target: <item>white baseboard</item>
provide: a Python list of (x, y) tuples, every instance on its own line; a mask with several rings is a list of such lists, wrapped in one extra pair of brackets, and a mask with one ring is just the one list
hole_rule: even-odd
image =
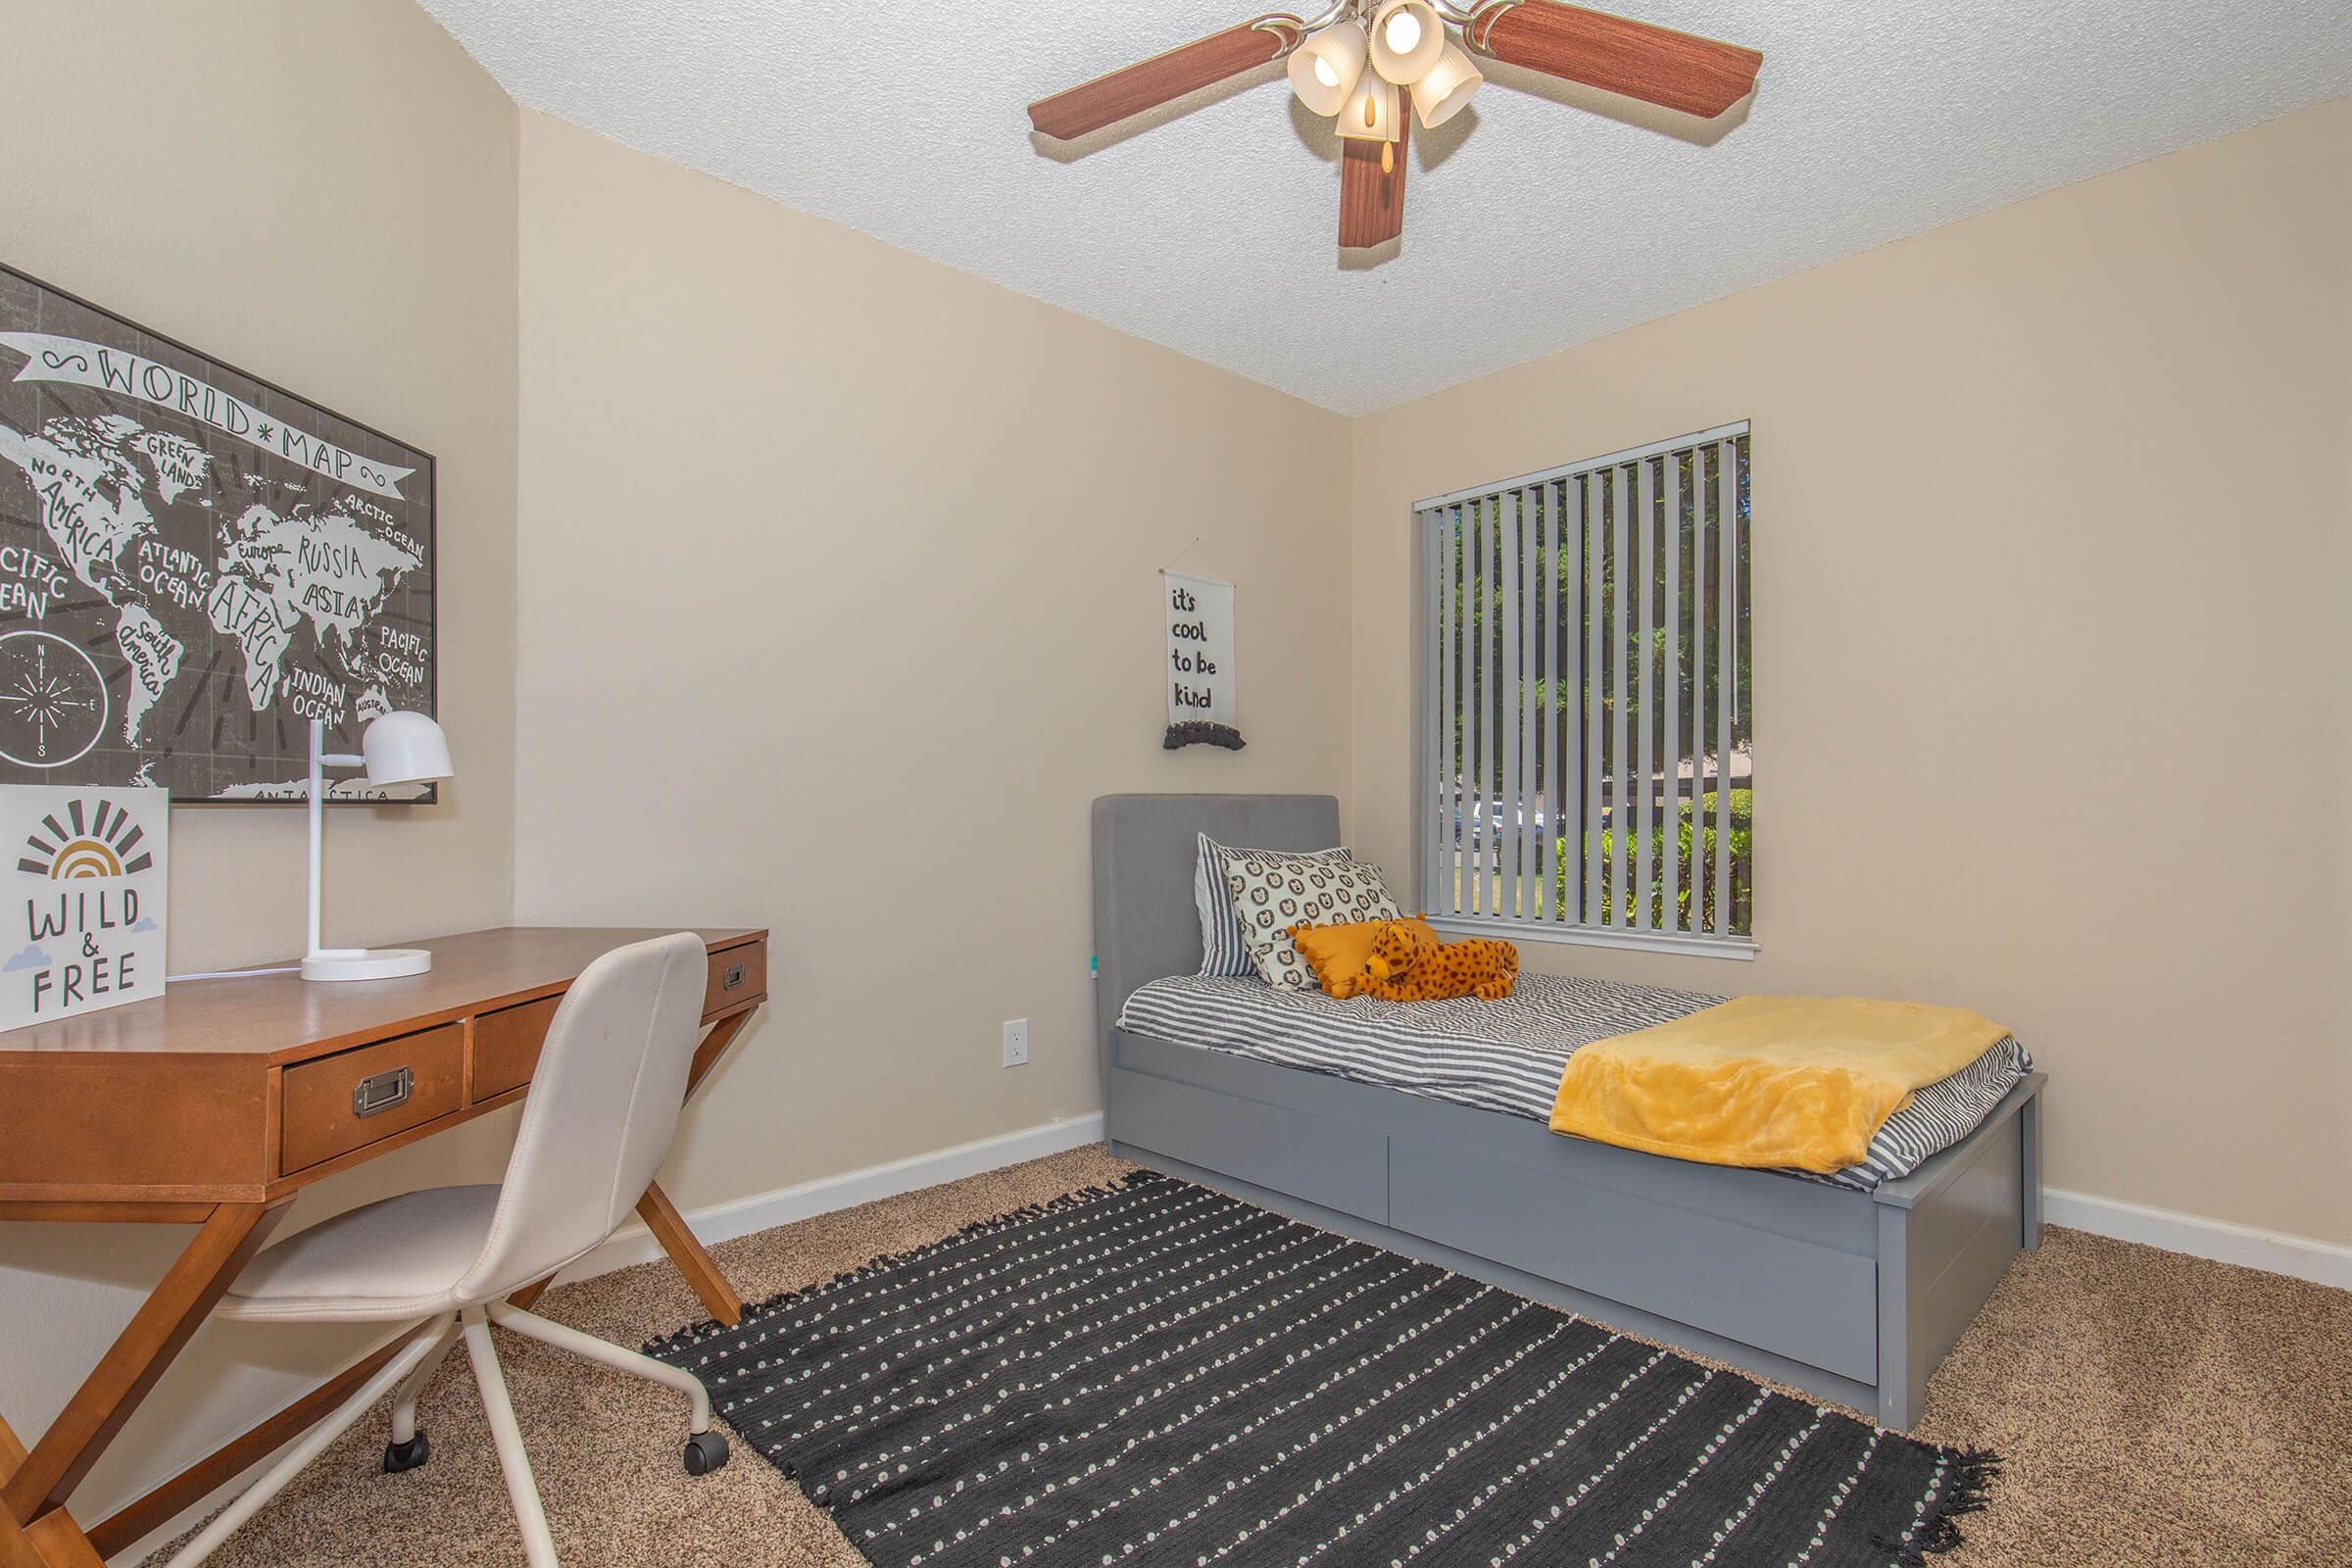
[[(709, 1245), (1101, 1142), (1103, 1136), (1103, 1115), (1095, 1112), (688, 1211), (684, 1214), (698, 1238)], [(639, 1224), (630, 1225), (564, 1271), (561, 1279), (565, 1283), (654, 1260), (662, 1255), (652, 1236)]]
[(2352, 1247), (2256, 1229), (2214, 1219), (2056, 1189), (2044, 1189), (2044, 1216), (2047, 1222), (2204, 1258), (2266, 1270), (2342, 1289), (2352, 1289)]

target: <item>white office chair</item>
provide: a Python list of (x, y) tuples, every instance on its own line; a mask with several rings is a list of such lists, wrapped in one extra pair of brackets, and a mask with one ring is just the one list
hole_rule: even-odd
[(193, 1568), (394, 1386), (398, 1387), (385, 1471), (424, 1464), (430, 1449), (416, 1423), (416, 1400), (447, 1352), (464, 1338), (532, 1568), (556, 1568), (558, 1559), (487, 1326), (493, 1323), (629, 1374), (675, 1388), (693, 1400), (684, 1468), (700, 1476), (726, 1462), (727, 1443), (710, 1425), (709, 1394), (691, 1374), (507, 1304), (506, 1297), (581, 1257), (616, 1230), (655, 1177), (674, 1134), (697, 1036), (707, 973), (706, 949), (694, 935), (678, 934), (624, 947), (595, 959), (565, 994), (549, 1028), (503, 1183), (432, 1189), (388, 1199), (336, 1216), (267, 1249), (248, 1265), (216, 1310), (224, 1317), (275, 1322), (415, 1322), (421, 1326), (406, 1347), (338, 1410), (300, 1439), (270, 1470), (195, 1536), (171, 1568)]

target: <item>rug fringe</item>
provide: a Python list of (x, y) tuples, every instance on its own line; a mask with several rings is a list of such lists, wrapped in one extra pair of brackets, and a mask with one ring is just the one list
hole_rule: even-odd
[[(1141, 1167), (1111, 1182), (1097, 1184), (973, 1221), (932, 1242), (895, 1253), (884, 1254), (809, 1286), (781, 1292), (745, 1307), (739, 1329), (761, 1315), (842, 1285), (860, 1280), (880, 1271), (916, 1261), (956, 1242), (1094, 1201), (1148, 1183), (1174, 1180), (1160, 1172)], [(727, 1326), (709, 1318), (643, 1343), (642, 1353), (661, 1357), (665, 1351), (695, 1345), (716, 1333), (730, 1332)]]
[(1928, 1557), (1946, 1552), (1962, 1544), (1961, 1517), (1984, 1510), (2004, 1467), (2002, 1457), (1991, 1450), (1952, 1449), (1945, 1483), (1929, 1514), (1901, 1541), (1879, 1540), (1873, 1544), (1894, 1552), (1896, 1568), (1928, 1568)]

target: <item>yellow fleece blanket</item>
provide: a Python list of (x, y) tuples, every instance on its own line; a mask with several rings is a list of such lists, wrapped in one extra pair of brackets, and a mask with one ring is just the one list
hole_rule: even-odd
[(1851, 998), (1745, 997), (1660, 1025), (1580, 1048), (1569, 1058), (1548, 1124), (1553, 1131), (1699, 1162), (1833, 1172), (1863, 1162), (1876, 1131), (1918, 1090), (1967, 1066), (2010, 1031), (1967, 1009)]

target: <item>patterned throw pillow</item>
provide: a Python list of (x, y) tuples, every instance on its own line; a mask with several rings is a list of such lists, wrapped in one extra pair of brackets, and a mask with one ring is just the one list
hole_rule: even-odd
[(1348, 860), (1327, 861), (1231, 852), (1225, 858), (1226, 877), (1236, 916), (1258, 973), (1270, 985), (1296, 991), (1314, 991), (1320, 986), (1313, 967), (1299, 953), (1288, 929), (1301, 922), (1325, 924), (1394, 918), (1401, 912), (1388, 894), (1377, 867)]
[(1222, 845), (1203, 833), (1198, 835), (1195, 898), (1202, 936), (1203, 959), (1198, 973), (1204, 977), (1253, 977), (1258, 973), (1233, 910), (1232, 897), (1224, 876), (1225, 858), (1238, 854), (1269, 859), (1347, 860), (1352, 857), (1346, 847), (1303, 853), (1242, 849)]

